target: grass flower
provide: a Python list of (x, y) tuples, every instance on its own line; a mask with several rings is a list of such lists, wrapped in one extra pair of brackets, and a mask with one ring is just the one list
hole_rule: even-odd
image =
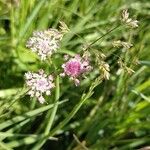
[(37, 53), (40, 56), (41, 60), (46, 60), (46, 58), (50, 56), (55, 52), (56, 52), (59, 47), (61, 39), (62, 39), (63, 35), (64, 34), (60, 33), (57, 29), (50, 29), (42, 31), (37, 31), (33, 33), (33, 35), (27, 42), (26, 46), (32, 50), (32, 51)]
[(51, 75), (47, 76), (44, 72), (43, 70), (39, 70), (39, 72), (38, 73), (34, 73), (30, 72), (25, 73), (26, 84), (29, 89), (30, 89), (28, 93), (31, 97), (35, 97), (37, 98), (39, 102), (43, 104), (45, 101), (45, 100), (43, 96), (44, 94), (49, 95), (51, 94), (51, 89), (55, 87), (53, 81), (53, 77)]
[(127, 66), (126, 65), (120, 58), (118, 61), (118, 63), (121, 69), (122, 70), (126, 71), (129, 75), (133, 74), (135, 71), (129, 67)]
[(126, 42), (118, 40), (119, 41), (113, 41), (112, 45), (115, 47), (119, 48), (122, 47), (128, 49), (130, 49), (133, 45), (133, 44)]
[(60, 25), (59, 27), (62, 34), (63, 33), (64, 34), (69, 32), (70, 30), (66, 24), (62, 21), (59, 21)]
[(95, 58), (95, 60), (98, 66), (100, 73), (103, 78), (104, 79), (109, 80), (110, 76), (110, 72), (109, 74), (110, 71), (110, 67), (109, 64), (105, 62), (106, 56), (106, 55), (101, 52), (97, 50), (94, 50)]
[(109, 64), (105, 63), (107, 62), (101, 61), (100, 67), (99, 68), (101, 72), (104, 79), (109, 80), (110, 76), (110, 72), (109, 74), (110, 71), (110, 67)]
[(122, 19), (121, 17), (122, 22), (128, 25), (129, 27), (134, 28), (138, 27), (138, 21), (136, 20), (131, 19), (133, 18), (129, 18), (129, 13), (127, 9), (125, 9), (124, 11), (123, 9), (122, 15)]
[(84, 55), (82, 58), (80, 55), (76, 55), (72, 58), (68, 58), (70, 57), (65, 56), (66, 63), (63, 64), (62, 67), (64, 71), (65, 72), (61, 73), (61, 76), (65, 76), (65, 75), (69, 76), (71, 80), (73, 80), (76, 86), (79, 85), (80, 82), (79, 77), (80, 77), (84, 74), (90, 71), (92, 68), (89, 64), (89, 59)]

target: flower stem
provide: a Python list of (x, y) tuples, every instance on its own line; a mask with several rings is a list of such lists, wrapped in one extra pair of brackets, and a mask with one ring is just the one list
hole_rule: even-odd
[(60, 93), (59, 78), (59, 74), (56, 79), (56, 88), (55, 95), (55, 99), (54, 104), (55, 102), (54, 107), (52, 110), (52, 113), (50, 110), (50, 118), (47, 124), (45, 131), (45, 135), (46, 135), (50, 132), (52, 125), (54, 121), (55, 116), (57, 111), (58, 105), (57, 101), (58, 101)]
[(59, 75), (57, 75), (56, 80), (56, 84), (55, 97), (54, 106), (52, 110), (49, 110), (48, 115), (47, 115), (49, 119), (46, 126), (44, 134), (44, 138), (39, 141), (33, 148), (32, 150), (36, 150), (41, 148), (46, 141), (48, 137), (49, 139), (49, 136), (48, 136), (54, 121), (58, 107), (58, 102), (60, 94), (59, 78)]
[(85, 102), (86, 100), (90, 98), (93, 94), (93, 91), (95, 87), (99, 85), (102, 81), (102, 78), (99, 78), (95, 80), (95, 83), (94, 81), (89, 89), (88, 93), (82, 96), (81, 100), (79, 102), (73, 109), (70, 113), (67, 118), (66, 118), (59, 124), (57, 124), (59, 125), (55, 127), (48, 136), (52, 136), (59, 130), (65, 126), (74, 116)]

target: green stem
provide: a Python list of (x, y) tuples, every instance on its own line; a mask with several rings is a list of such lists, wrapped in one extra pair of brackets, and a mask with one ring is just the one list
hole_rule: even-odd
[(56, 132), (57, 131), (65, 126), (74, 116), (78, 111), (80, 108), (88, 98), (85, 98), (81, 100), (74, 108), (71, 112), (66, 119), (65, 119), (53, 130), (51, 132), (49, 136), (51, 136), (55, 134)]
[(16, 99), (15, 97), (14, 100), (11, 101), (9, 105), (10, 106), (7, 106), (3, 111), (2, 109), (2, 113), (0, 110), (0, 118), (6, 114), (4, 113), (9, 113), (10, 112), (10, 108), (11, 108), (13, 104), (17, 102), (17, 100), (21, 99), (23, 97), (27, 94), (29, 90), (27, 89), (22, 88), (21, 92), (20, 90), (16, 92), (18, 93), (16, 93), (17, 95)]
[(56, 80), (56, 86), (55, 97), (54, 106), (52, 110), (51, 112), (51, 110), (49, 111), (47, 116), (49, 117), (47, 118), (50, 118), (48, 121), (47, 125), (45, 129), (44, 135), (45, 137), (36, 144), (35, 147), (32, 148), (32, 150), (36, 150), (41, 148), (46, 141), (47, 137), (48, 138), (50, 137), (48, 136), (54, 121), (58, 107), (58, 103), (57, 103), (59, 99), (60, 93), (59, 79), (59, 75), (57, 75)]
[(57, 111), (58, 105), (57, 101), (58, 101), (60, 93), (59, 80), (59, 76), (57, 76), (56, 81), (56, 88), (55, 95), (55, 99), (54, 104), (55, 102), (54, 107), (52, 110), (52, 114), (50, 110), (50, 118), (47, 124), (47, 126), (45, 130), (45, 135), (46, 135), (50, 132), (52, 125), (54, 121), (55, 116)]
[(98, 41), (109, 34), (110, 33), (121, 26), (122, 25), (117, 25), (117, 26), (111, 29), (100, 37), (98, 38), (89, 45), (87, 46), (86, 50), (89, 48)]
[(80, 101), (73, 109), (70, 113), (67, 118), (66, 118), (59, 124), (57, 124), (59, 125), (55, 127), (48, 136), (52, 136), (59, 130), (65, 126), (74, 116), (85, 102), (85, 101), (91, 97), (93, 93), (94, 88), (101, 83), (102, 79), (100, 77), (97, 81), (97, 78), (94, 83), (93, 83), (89, 89), (88, 93), (82, 97)]

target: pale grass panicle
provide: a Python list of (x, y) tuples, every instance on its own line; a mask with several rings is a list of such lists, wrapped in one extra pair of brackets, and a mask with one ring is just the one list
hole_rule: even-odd
[(51, 89), (55, 87), (54, 83), (53, 82), (53, 76), (51, 75), (46, 75), (42, 69), (37, 72), (39, 73), (35, 73), (29, 72), (25, 73), (25, 78), (27, 87), (29, 88), (28, 95), (32, 96), (30, 97), (35, 97), (37, 98), (39, 102), (43, 104), (45, 102), (44, 95), (44, 94), (49, 95), (51, 95)]
[(120, 70), (127, 72), (129, 75), (133, 74), (135, 71), (126, 65), (120, 57), (117, 63), (119, 64), (120, 68)]
[(110, 67), (109, 64), (103, 61), (101, 61), (99, 68), (102, 75), (104, 79), (109, 80), (110, 76), (110, 72), (109, 74), (110, 71)]
[(116, 41), (113, 41), (112, 45), (115, 47), (119, 48), (122, 47), (128, 49), (129, 49), (134, 45), (128, 42), (126, 42), (119, 40)]
[(96, 64), (97, 64), (101, 75), (103, 79), (109, 80), (110, 76), (110, 68), (109, 64), (105, 61), (106, 57), (107, 56), (103, 53), (97, 50), (94, 50), (95, 54), (95, 56), (96, 60), (95, 58)]
[(129, 18), (129, 13), (127, 9), (126, 9), (122, 11), (122, 19), (121, 17), (122, 22), (129, 26), (129, 27), (134, 28), (138, 27), (138, 21), (131, 18)]
[(70, 31), (69, 27), (64, 23), (66, 22), (60, 21), (59, 20), (60, 25), (59, 26), (60, 32), (64, 34), (69, 32)]

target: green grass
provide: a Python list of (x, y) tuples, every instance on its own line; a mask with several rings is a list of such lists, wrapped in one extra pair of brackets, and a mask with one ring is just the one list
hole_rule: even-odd
[[(14, 149), (19, 150), (50, 150), (85, 150), (132, 150), (141, 148), (150, 145), (150, 49), (150, 43), (149, 45), (150, 33), (149, 23), (150, 15), (150, 2), (147, 0), (73, 0), (19, 0), (15, 0), (11, 2), (6, 0), (0, 0), (0, 150), (10, 150)], [(26, 91), (24, 84), (24, 73), (28, 71), (36, 71), (40, 68), (44, 68), (48, 73), (53, 71), (49, 64), (41, 62), (38, 57), (25, 47), (26, 42), (34, 30), (42, 30), (53, 27), (58, 29), (59, 21), (64, 21), (71, 30), (63, 38), (59, 52), (54, 56), (53, 60), (58, 66), (61, 65), (63, 54), (68, 54), (73, 56), (76, 53), (82, 53), (82, 46), (85, 44), (90, 44), (103, 35), (120, 24), (120, 13), (124, 8), (128, 8), (131, 16), (139, 21), (139, 27), (136, 29), (132, 29), (122, 26), (114, 30), (93, 45), (90, 51), (92, 54), (92, 60), (95, 60), (95, 49), (103, 53), (107, 56), (106, 61), (110, 66), (111, 72), (110, 80), (101, 80), (101, 72), (98, 71), (98, 65), (90, 74), (87, 79), (84, 79), (79, 87), (76, 87), (66, 79), (62, 79), (57, 76), (56, 87), (51, 96), (47, 98), (48, 104), (41, 105), (34, 99), (30, 99), (30, 97), (25, 95)], [(133, 43), (133, 47), (128, 51), (124, 53), (121, 49), (113, 48), (111, 43), (115, 40), (121, 40)], [(118, 56), (122, 58), (125, 64), (136, 72), (130, 75), (125, 71), (118, 75), (117, 72), (119, 68), (117, 63)], [(136, 64), (137, 59), (139, 63)]]

